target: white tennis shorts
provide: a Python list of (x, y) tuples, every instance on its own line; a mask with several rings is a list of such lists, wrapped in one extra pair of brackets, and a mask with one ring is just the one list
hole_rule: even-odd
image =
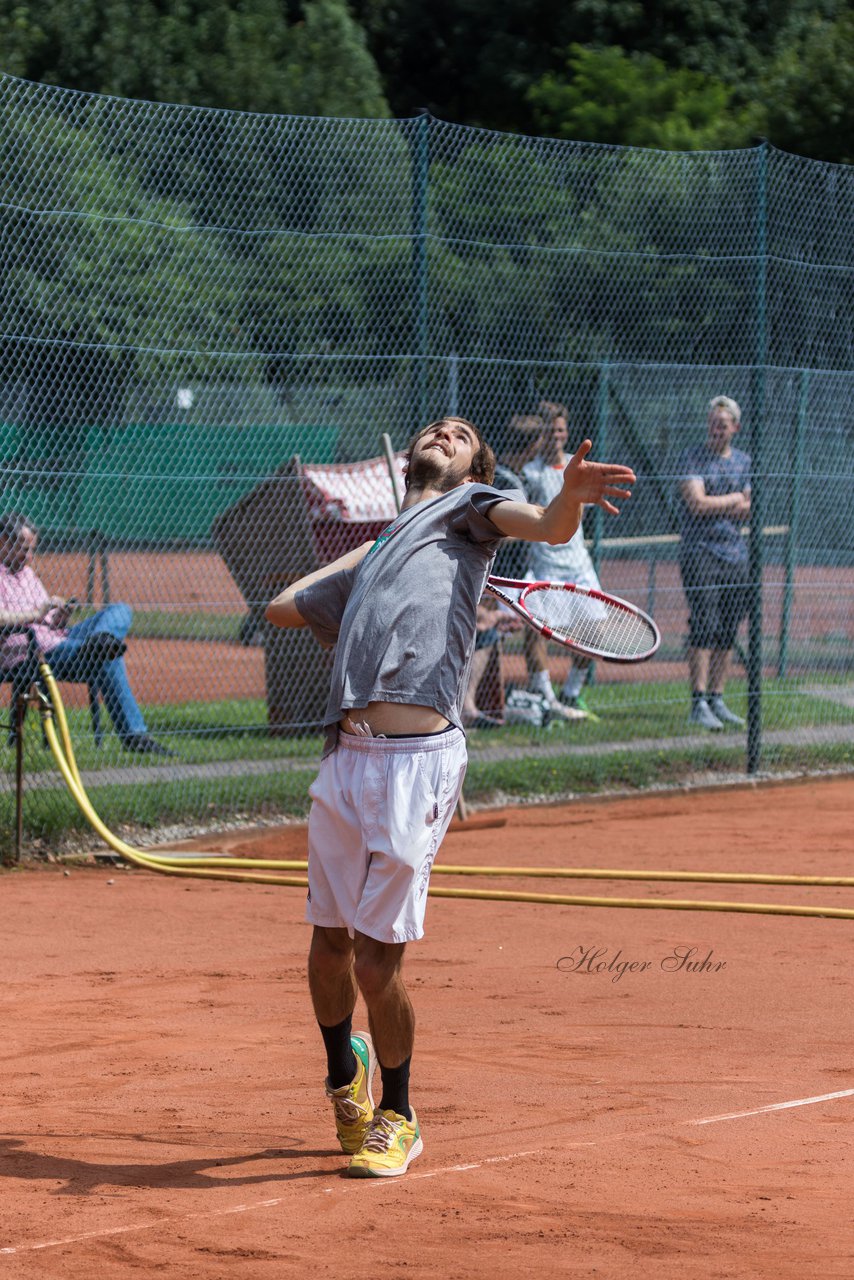
[(308, 897), (305, 919), (316, 926), (355, 930), (379, 941), (401, 943), (422, 938), (430, 870), (460, 795), (466, 767), (466, 736), (454, 727), (443, 733), (411, 738), (364, 738), (339, 732), (337, 749), (324, 759), (310, 793), (313, 802), (308, 825)]

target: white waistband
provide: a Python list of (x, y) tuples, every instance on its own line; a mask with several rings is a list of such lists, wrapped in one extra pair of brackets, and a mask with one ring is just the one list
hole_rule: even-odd
[(337, 745), (346, 749), (364, 752), (387, 753), (403, 753), (440, 751), (456, 745), (465, 740), (465, 736), (461, 729), (454, 726), (437, 733), (418, 736), (394, 737), (386, 737), (379, 735), (372, 737), (363, 737), (347, 733), (339, 729), (338, 734)]

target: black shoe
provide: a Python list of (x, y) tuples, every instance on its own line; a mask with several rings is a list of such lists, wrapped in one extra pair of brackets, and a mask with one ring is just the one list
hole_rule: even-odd
[(158, 742), (148, 733), (140, 733), (127, 736), (121, 740), (122, 747), (127, 751), (136, 753), (158, 755), (168, 757), (174, 757), (176, 753)]
[(94, 670), (104, 664), (123, 656), (127, 649), (127, 645), (117, 637), (107, 632), (98, 632), (83, 641), (77, 653), (77, 660), (83, 665)]

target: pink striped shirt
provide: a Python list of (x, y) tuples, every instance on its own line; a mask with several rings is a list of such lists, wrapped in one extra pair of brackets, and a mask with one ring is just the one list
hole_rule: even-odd
[[(49, 598), (49, 594), (32, 568), (28, 566), (13, 574), (5, 565), (0, 564), (0, 612), (20, 613), (35, 609)], [(23, 661), (27, 652), (29, 637), (25, 631), (13, 634), (0, 636), (0, 670), (8, 670)], [(44, 621), (32, 625), (40, 649), (46, 653), (58, 645), (67, 635), (67, 629), (50, 626), (50, 612)]]

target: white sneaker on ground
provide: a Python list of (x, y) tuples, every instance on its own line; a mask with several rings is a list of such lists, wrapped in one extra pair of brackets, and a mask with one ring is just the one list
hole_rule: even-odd
[(718, 694), (713, 694), (708, 697), (708, 705), (714, 716), (724, 724), (730, 724), (736, 726), (742, 726), (746, 723), (744, 719), (732, 711), (724, 702), (722, 695)]
[(549, 710), (553, 718), (568, 721), (582, 721), (588, 719), (588, 712), (579, 707), (566, 705), (555, 699), (555, 702), (549, 701)]
[(566, 722), (583, 720), (587, 718), (587, 713), (579, 708), (565, 705), (561, 702), (550, 682), (546, 685), (532, 682), (528, 686), (530, 692), (535, 693), (543, 698), (548, 708), (549, 715), (552, 719)]
[(572, 695), (567, 695), (563, 690), (558, 696), (559, 701), (562, 705), (572, 707), (583, 712), (586, 718), (593, 723), (599, 723), (601, 718), (596, 713), (591, 710), (582, 694)]
[(723, 723), (712, 710), (706, 698), (697, 698), (693, 700), (689, 718), (690, 723), (697, 725), (711, 731), (719, 731), (723, 729)]

